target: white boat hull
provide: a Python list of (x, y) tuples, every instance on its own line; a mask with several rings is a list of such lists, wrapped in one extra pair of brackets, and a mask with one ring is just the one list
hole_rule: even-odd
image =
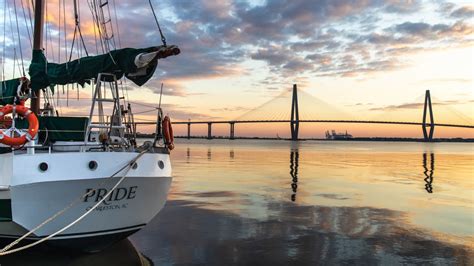
[[(74, 205), (58, 217), (37, 230), (29, 239), (34, 240), (50, 235), (72, 222), (89, 210), (106, 195), (125, 173), (125, 171), (120, 172), (115, 178), (109, 178), (138, 154), (125, 152), (115, 153), (101, 152), (93, 153), (75, 152), (77, 153), (22, 155), (4, 159), (12, 162), (13, 167), (3, 171), (12, 171), (10, 191), (12, 222), (24, 229), (14, 232), (7, 226), (1, 227), (6, 222), (0, 222), (0, 238), (9, 239), (16, 238), (23, 233), (33, 229), (56, 213), (76, 201)], [(171, 167), (168, 154), (153, 153), (144, 155), (138, 160), (136, 169), (130, 169), (125, 178), (116, 190), (82, 220), (65, 231), (51, 239), (48, 243), (57, 244), (65, 243), (69, 247), (78, 247), (88, 250), (100, 249), (135, 232), (145, 226), (164, 206), (171, 183)], [(48, 170), (43, 172), (37, 166), (45, 161), (48, 165)], [(87, 166), (90, 161), (97, 161), (97, 168), (92, 170)], [(92, 190), (91, 194), (83, 198), (81, 196)], [(27, 165), (20, 168), (20, 164)]]

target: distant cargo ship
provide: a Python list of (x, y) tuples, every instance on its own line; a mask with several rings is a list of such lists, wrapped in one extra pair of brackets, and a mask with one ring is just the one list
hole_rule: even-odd
[(354, 137), (346, 131), (345, 133), (336, 133), (335, 130), (330, 131), (332, 132), (326, 131), (326, 139), (333, 140), (340, 140), (351, 139)]

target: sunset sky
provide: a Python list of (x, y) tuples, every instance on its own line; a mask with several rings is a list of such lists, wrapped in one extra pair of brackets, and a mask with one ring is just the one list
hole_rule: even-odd
[[(160, 61), (159, 68), (153, 79), (141, 89), (128, 83), (130, 100), (155, 107), (158, 101), (159, 85), (163, 81), (165, 95), (163, 99), (165, 110), (174, 120), (216, 120), (249, 117), (259, 119), (272, 115), (281, 119), (290, 118), (290, 94), (284, 94), (286, 98), (274, 100), (262, 110), (251, 111), (290, 89), (295, 82), (304, 93), (300, 94), (301, 107), (306, 119), (337, 118), (341, 119), (421, 121), (423, 97), (426, 89), (432, 90), (436, 122), (473, 124), (474, 108), (474, 6), (471, 1), (371, 0), (307, 0), (209, 1), (168, 0), (153, 1), (168, 44), (177, 44), (182, 50), (181, 55)], [(161, 44), (160, 37), (147, 0), (110, 1), (115, 31), (117, 47), (146, 47)], [(31, 55), (28, 1), (1, 0), (0, 22), (2, 62), (6, 80), (12, 78), (14, 51), (19, 58), (19, 48), (13, 5), (16, 3), (24, 61), (27, 68)], [(65, 63), (66, 49), (70, 49), (74, 25), (72, 0), (65, 7), (68, 44), (63, 43), (64, 28), (60, 0), (48, 1), (45, 45), (48, 61)], [(326, 129), (349, 130), (354, 136), (421, 136), (421, 129), (417, 127), (349, 125), (326, 125), (303, 126), (302, 136), (322, 137)], [(80, 1), (81, 27), (89, 53), (97, 54), (93, 23), (87, 1)], [(237, 126), (237, 135), (289, 135), (289, 125)], [(70, 93), (69, 108), (61, 100), (62, 114), (88, 112), (88, 100), (74, 100), (76, 91)], [(449, 136), (474, 137), (473, 129), (448, 130), (438, 129), (436, 137)], [(215, 128), (217, 134), (227, 134), (227, 125)], [(87, 89), (80, 89), (80, 98), (87, 98), (91, 91)], [(153, 113), (144, 113), (139, 118), (154, 119)], [(194, 133), (203, 135), (206, 128), (196, 127)], [(151, 108), (135, 105), (135, 111), (146, 111)], [(178, 133), (184, 133), (184, 128), (177, 127)], [(3, 32), (7, 32), (4, 43)]]

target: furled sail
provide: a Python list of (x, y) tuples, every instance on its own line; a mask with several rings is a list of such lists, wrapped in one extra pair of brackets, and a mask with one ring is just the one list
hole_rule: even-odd
[(82, 85), (86, 82), (97, 77), (99, 73), (113, 73), (119, 79), (124, 75), (133, 82), (139, 86), (144, 85), (153, 75), (158, 64), (158, 60), (170, 56), (179, 54), (181, 50), (176, 46), (161, 46), (138, 49), (131, 48), (127, 48), (110, 51), (109, 53), (101, 55), (85, 57), (61, 64), (52, 63), (48, 63), (42, 51), (38, 50), (33, 50), (33, 58), (29, 68), (29, 73), (31, 80), (31, 87), (35, 91), (45, 88), (52, 85), (64, 85), (73, 83), (77, 83)]

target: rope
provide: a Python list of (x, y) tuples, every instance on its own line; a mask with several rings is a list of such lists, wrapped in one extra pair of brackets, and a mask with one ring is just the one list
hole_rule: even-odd
[(154, 108), (156, 109), (144, 110), (146, 111), (135, 112), (134, 115), (143, 114), (143, 113), (156, 112), (157, 109), (158, 111), (158, 108)]
[(76, 34), (79, 33), (79, 37), (81, 41), (82, 45), (83, 46), (79, 49), (83, 48), (86, 54), (86, 56), (88, 56), (88, 52), (82, 35), (80, 27), (80, 20), (77, 2), (77, 0), (74, 0), (74, 9), (75, 23), (75, 27), (73, 37), (72, 46), (71, 44), (71, 49), (69, 57), (69, 61), (71, 61), (76, 37)]
[(121, 42), (120, 31), (118, 21), (117, 11), (116, 6), (115, 0), (112, 1), (114, 11), (115, 21), (116, 28), (118, 41), (118, 47), (121, 48), (122, 48)]
[(93, 27), (94, 33), (94, 37), (96, 50), (96, 54), (99, 54), (98, 44), (97, 37), (97, 31), (96, 20), (93, 9), (91, 1), (89, 0), (88, 3), (89, 8), (92, 15), (93, 22), (94, 26)]
[[(87, 57), (88, 56), (89, 56), (85, 42), (81, 31), (80, 24), (80, 6), (78, 6), (78, 10), (77, 21), (76, 21), (79, 34), (82, 44), (82, 46)], [(77, 5), (77, 0), (74, 0), (74, 4)]]
[(166, 43), (166, 39), (162, 31), (156, 15), (153, 5), (151, 1), (152, 0), (149, 0), (149, 4), (151, 9), (156, 23), (161, 37), (161, 41), (163, 42), (163, 46), (167, 47)]
[[(50, 48), (50, 54), (52, 58), (53, 61), (57, 61), (55, 59), (55, 53), (53, 43), (53, 39), (51, 31), (52, 24), (51, 22), (49, 23), (46, 21), (45, 25), (46, 29), (46, 37), (45, 41), (46, 41), (45, 47), (47, 48), (49, 42)], [(46, 1), (45, 5), (46, 13), (46, 19), (48, 16), (48, 4)]]
[(44, 36), (42, 40), (42, 43), (44, 50), (45, 57), (47, 58), (49, 57), (48, 54), (48, 29), (47, 31), (48, 25), (48, 4), (46, 1), (44, 4), (44, 23), (43, 27), (44, 33), (43, 31)]
[[(58, 29), (60, 29), (62, 23), (61, 8), (61, 1), (58, 1)], [(61, 61), (61, 35), (59, 31), (58, 36), (58, 63), (62, 62)]]
[(150, 147), (141, 152), (133, 159), (127, 164), (114, 173), (110, 178), (114, 177), (122, 171), (125, 170), (125, 172), (122, 176), (110, 191), (99, 201), (91, 208), (82, 215), (72, 222), (60, 229), (54, 233), (44, 237), (32, 243), (15, 249), (10, 249), (21, 241), (42, 227), (55, 219), (64, 213), (75, 205), (79, 202), (84, 198), (96, 190), (97, 189), (91, 190), (81, 196), (75, 200), (69, 205), (63, 209), (59, 211), (47, 219), (36, 227), (3, 248), (0, 252), (0, 256), (11, 254), (16, 252), (30, 248), (48, 240), (59, 234), (63, 232), (80, 221), (84, 218), (97, 207), (106, 199), (107, 199), (114, 190), (121, 184), (132, 167), (138, 159), (142, 156), (148, 151)]
[[(9, 5), (7, 0), (6, 3), (7, 1), (7, 10), (6, 8), (9, 17), (10, 25), (10, 32), (12, 37), (11, 39), (14, 43), (15, 41), (15, 36), (14, 32), (15, 32), (13, 24), (14, 24), (12, 18), (12, 12), (9, 12), (10, 8), (10, 3)], [(15, 77), (16, 66), (18, 65), (18, 69), (20, 73), (21, 71), (19, 62), (17, 65), (17, 51), (16, 46), (12, 49), (14, 50), (13, 67), (13, 73), (12, 77)]]
[[(5, 59), (6, 41), (6, 21), (7, 5), (7, 1), (5, 0), (4, 2), (3, 27), (3, 41), (2, 60), (2, 80), (5, 80)], [(2, 87), (2, 91), (3, 93), (3, 89)]]
[(14, 10), (16, 22), (16, 26), (17, 30), (18, 41), (20, 52), (21, 64), (22, 68), (22, 72), (23, 76), (26, 76), (25, 72), (23, 56), (22, 49), (20, 34), (20, 32), (18, 18), (16, 3), (16, 1), (14, 1), (13, 6), (14, 6)]
[(32, 40), (30, 32), (29, 24), (27, 18), (25, 10), (26, 9), (23, 3), (23, 0), (20, 0), (21, 2), (22, 11), (25, 23), (25, 27), (26, 27), (29, 40), (30, 44), (30, 48), (33, 49)]
[(30, 9), (30, 3), (26, 0), (26, 7), (28, 11), (28, 15), (29, 19), (31, 32), (33, 33), (33, 21), (31, 12), (32, 11), (30, 10), (35, 8), (34, 7), (33, 3), (31, 3), (31, 9)]

